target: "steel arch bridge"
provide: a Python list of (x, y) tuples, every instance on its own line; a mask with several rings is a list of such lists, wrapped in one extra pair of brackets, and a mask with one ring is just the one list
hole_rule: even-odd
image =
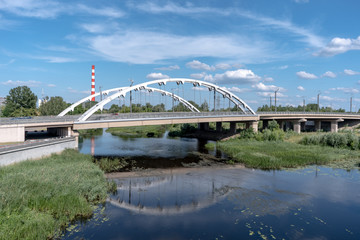
[(125, 98), (126, 94), (131, 91), (146, 90), (150, 92), (158, 92), (165, 96), (168, 96), (182, 103), (189, 109), (193, 112), (200, 112), (198, 109), (186, 100), (175, 94), (167, 91), (151, 87), (148, 86), (157, 84), (160, 86), (165, 85), (170, 82), (174, 82), (178, 85), (186, 83), (191, 83), (194, 87), (201, 86), (208, 88), (209, 91), (213, 91), (217, 92), (232, 102), (245, 114), (256, 115), (256, 114), (244, 101), (234, 94), (226, 89), (218, 86), (214, 84), (203, 81), (185, 78), (169, 78), (167, 79), (160, 79), (146, 82), (129, 87), (125, 87), (115, 88), (96, 93), (92, 95), (86, 97), (73, 104), (60, 113), (58, 116), (63, 116), (69, 112), (69, 111), (73, 111), (75, 107), (87, 101), (89, 101), (94, 97), (98, 96), (101, 94), (107, 97), (89, 109), (82, 115), (78, 119), (79, 122), (83, 122), (85, 121), (98, 110), (102, 110), (106, 104), (121, 97)]

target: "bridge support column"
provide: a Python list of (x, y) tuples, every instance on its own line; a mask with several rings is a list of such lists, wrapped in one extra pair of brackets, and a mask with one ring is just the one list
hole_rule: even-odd
[(299, 120), (293, 121), (293, 124), (294, 132), (299, 133), (301, 133), (301, 125), (305, 123), (307, 120), (305, 119), (301, 119)]
[(6, 125), (1, 125), (0, 128), (0, 143), (20, 142), (24, 142), (25, 140), (25, 130), (24, 126), (12, 125), (14, 126)]
[(235, 134), (236, 132), (236, 126), (237, 122), (230, 122), (230, 133)]
[(332, 120), (334, 121), (331, 121), (331, 132), (338, 132), (338, 124), (336, 120)]
[(285, 122), (283, 121), (278, 120), (277, 123), (279, 124), (279, 128), (283, 130), (284, 130)]
[(314, 120), (315, 127), (315, 131), (320, 131), (321, 129), (321, 120), (316, 120), (315, 122)]
[(222, 122), (216, 122), (216, 132), (221, 132), (222, 130)]
[(341, 119), (338, 119), (336, 120), (332, 120), (331, 123), (331, 132), (338, 132), (338, 122), (341, 122), (345, 120)]
[(299, 133), (301, 132), (301, 125), (300, 127), (301, 123), (297, 121), (294, 121), (293, 124), (294, 128), (294, 132)]
[(269, 120), (262, 120), (263, 124), (262, 129), (264, 129), (268, 128), (268, 124)]
[(198, 125), (198, 129), (204, 131), (208, 131), (209, 129), (209, 123), (207, 122), (203, 122), (205, 123), (199, 123)]
[(252, 128), (254, 132), (258, 132), (258, 121), (252, 121), (250, 122), (246, 122), (246, 129)]

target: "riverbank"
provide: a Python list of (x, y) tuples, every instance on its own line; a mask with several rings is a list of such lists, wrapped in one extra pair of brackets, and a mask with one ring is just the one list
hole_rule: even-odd
[[(359, 167), (360, 161), (360, 151), (354, 150), (335, 148), (324, 146), (308, 145), (304, 145), (288, 141), (259, 141), (252, 139), (232, 139), (225, 141), (217, 142), (216, 148), (226, 153), (232, 160), (232, 162), (244, 164), (246, 167), (263, 169), (268, 170), (273, 169), (292, 168), (301, 167), (309, 165), (325, 165), (336, 168), (351, 169)], [(206, 147), (211, 148), (215, 147), (215, 145), (210, 144)]]
[(83, 218), (88, 218), (92, 216), (95, 204), (105, 201), (109, 185), (103, 173), (92, 161), (91, 156), (80, 154), (76, 151), (72, 150), (66, 150), (61, 154), (34, 161), (27, 161), (17, 164), (0, 168), (0, 239), (45, 239), (57, 237), (61, 236), (61, 231), (72, 221)]

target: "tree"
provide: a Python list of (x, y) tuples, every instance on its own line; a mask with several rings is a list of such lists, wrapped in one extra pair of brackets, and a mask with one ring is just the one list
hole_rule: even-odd
[(28, 116), (37, 114), (36, 109), (37, 96), (31, 91), (29, 87), (25, 86), (18, 86), (20, 87), (13, 88), (9, 91), (9, 95), (7, 96), (6, 97), (6, 103), (3, 114), (4, 116), (9, 117)]
[(57, 115), (65, 109), (68, 105), (63, 99), (63, 98), (59, 96), (54, 96), (56, 97), (51, 97), (50, 100), (47, 101), (42, 104), (41, 105), (39, 108), (41, 115)]

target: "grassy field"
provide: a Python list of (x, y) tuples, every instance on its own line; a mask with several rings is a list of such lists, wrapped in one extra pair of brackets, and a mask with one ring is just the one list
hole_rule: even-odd
[[(360, 163), (360, 151), (358, 151), (321, 146), (303, 145), (292, 142), (285, 141), (261, 141), (242, 139), (234, 139), (223, 142), (217, 142), (216, 147), (223, 151), (231, 157), (233, 161), (242, 163), (247, 167), (263, 169), (273, 169), (290, 168), (315, 164), (322, 165), (330, 165), (334, 167), (338, 161), (340, 167), (349, 169)], [(346, 161), (349, 164), (345, 164)]]
[(61, 231), (67, 224), (76, 219), (90, 217), (93, 212), (94, 204), (105, 201), (109, 185), (102, 171), (92, 161), (91, 156), (79, 154), (76, 150), (67, 150), (60, 155), (52, 155), (51, 157), (33, 161), (27, 161), (10, 166), (0, 168), (0, 239), (45, 239), (57, 237), (61, 234)]
[(164, 125), (157, 125), (153, 126), (145, 126), (127, 127), (123, 127), (109, 128), (105, 131), (113, 135), (123, 137), (160, 137), (164, 134), (166, 130), (166, 126)]

